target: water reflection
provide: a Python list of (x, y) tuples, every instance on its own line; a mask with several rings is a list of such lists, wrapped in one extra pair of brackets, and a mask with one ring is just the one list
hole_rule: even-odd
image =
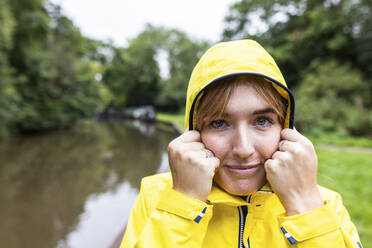
[(11, 248), (26, 247), (48, 248), (53, 247), (107, 247), (122, 229), (139, 188), (140, 179), (144, 176), (167, 170), (166, 146), (176, 134), (159, 130), (154, 126), (144, 126), (138, 123), (119, 123), (92, 123), (80, 129), (24, 138), (14, 138), (0, 144), (0, 231), (0, 238), (2, 246)]

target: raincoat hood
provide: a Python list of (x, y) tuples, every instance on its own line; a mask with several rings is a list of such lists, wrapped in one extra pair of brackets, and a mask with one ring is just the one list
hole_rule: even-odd
[(293, 96), (291, 92), (287, 87), (285, 80), (274, 60), (266, 50), (259, 44), (255, 41), (251, 40), (239, 40), (219, 43), (207, 50), (195, 67), (193, 71), (188, 85), (186, 106), (185, 113), (185, 124), (184, 129), (193, 130), (195, 127), (195, 111), (202, 95), (209, 86), (224, 78), (237, 75), (252, 75), (261, 76), (268, 80), (283, 98), (287, 100), (287, 110), (284, 124), (284, 128), (293, 128), (294, 122), (294, 114), (295, 104)]

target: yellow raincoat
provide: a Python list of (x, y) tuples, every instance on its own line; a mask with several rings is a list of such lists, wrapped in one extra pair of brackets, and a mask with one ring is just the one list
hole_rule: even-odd
[[(230, 194), (214, 185), (206, 203), (180, 193), (172, 189), (172, 181), (170, 173), (164, 173), (142, 179), (140, 194), (132, 210), (122, 244), (120, 248), (148, 247), (155, 248), (198, 247), (223, 248), (228, 247), (273, 248), (280, 247), (325, 248), (362, 247), (355, 227), (342, 203), (341, 198), (337, 193), (319, 186), (324, 202), (324, 206), (302, 214), (291, 216), (285, 216), (285, 211), (278, 198), (268, 185), (249, 195), (244, 199)], [(259, 75), (267, 79), (288, 102), (287, 114), (284, 126), (293, 129), (294, 111), (294, 100), (277, 65), (270, 55), (256, 42), (250, 40), (228, 42), (220, 43), (209, 49), (203, 56), (194, 69), (188, 86), (185, 120), (185, 129), (192, 130), (195, 125), (194, 111), (202, 94), (207, 87), (224, 77), (241, 74)]]

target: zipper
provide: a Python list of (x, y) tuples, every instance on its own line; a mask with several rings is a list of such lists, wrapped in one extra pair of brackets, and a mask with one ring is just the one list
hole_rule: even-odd
[[(238, 207), (239, 215), (239, 242), (238, 247), (240, 248), (244, 248), (244, 243), (243, 238), (245, 223), (246, 217), (248, 213), (248, 207), (246, 206), (240, 206)], [(247, 242), (246, 247), (249, 248), (250, 248), (249, 236)], [(251, 196), (250, 194), (247, 199), (247, 202), (250, 203), (252, 194)]]
[[(239, 242), (238, 247), (240, 248), (244, 248), (243, 236), (244, 232), (245, 221), (248, 211), (248, 210), (247, 206), (240, 206), (238, 207), (239, 215)], [(247, 248), (249, 248), (249, 240), (248, 238), (247, 244)]]

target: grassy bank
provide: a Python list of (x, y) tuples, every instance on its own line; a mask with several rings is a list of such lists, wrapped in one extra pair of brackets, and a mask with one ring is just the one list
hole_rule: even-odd
[(339, 146), (361, 147), (366, 148), (372, 148), (372, 139), (365, 138), (361, 137), (342, 137), (335, 135), (331, 135), (313, 136), (304, 134), (315, 144), (329, 144)]
[(317, 149), (319, 164), (318, 180), (319, 184), (336, 191), (341, 194), (343, 201), (351, 216), (354, 223), (357, 227), (364, 247), (372, 247), (372, 210), (371, 206), (372, 198), (372, 188), (370, 187), (370, 183), (372, 176), (372, 159), (371, 154), (340, 151), (331, 151), (324, 149)]
[(156, 118), (157, 120), (167, 122), (174, 123), (182, 127), (184, 126), (184, 115), (182, 114), (177, 114), (161, 113), (157, 113)]

